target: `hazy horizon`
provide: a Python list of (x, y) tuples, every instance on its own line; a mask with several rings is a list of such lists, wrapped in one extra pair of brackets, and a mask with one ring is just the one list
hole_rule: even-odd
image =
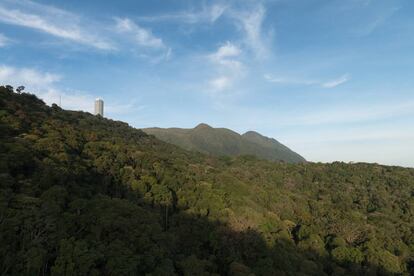
[(191, 128), (201, 123), (232, 129), (240, 134), (252, 130), (278, 140), (310, 161), (319, 162), (343, 161), (366, 162), (414, 167), (414, 82), (413, 73), (414, 19), (412, 15), (414, 3), (407, 0), (291, 1), (173, 1), (118, 1), (52, 1), (0, 0), (0, 84), (22, 85), (50, 104), (62, 97), (62, 108), (93, 112), (94, 100), (98, 96), (105, 100), (105, 117), (127, 122), (136, 128), (155, 127), (172, 127)]

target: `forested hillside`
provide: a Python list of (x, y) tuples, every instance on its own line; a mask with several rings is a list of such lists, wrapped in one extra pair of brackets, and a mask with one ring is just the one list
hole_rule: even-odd
[(153, 135), (157, 138), (165, 142), (171, 143), (187, 150), (200, 152), (206, 154), (210, 154), (216, 156), (231, 156), (252, 155), (262, 159), (273, 161), (281, 161), (291, 163), (307, 162), (304, 158), (287, 147), (275, 140), (261, 135), (259, 133), (251, 131), (241, 135), (229, 129), (223, 128), (215, 128), (203, 123), (192, 129), (174, 128), (146, 128), (142, 130), (146, 133)]
[(409, 275), (414, 273), (414, 169), (366, 164), (316, 164), (312, 163), (290, 164), (259, 160), (250, 156), (217, 158), (187, 151), (160, 141), (126, 124), (94, 116), (88, 113), (61, 110), (57, 105), (49, 107), (33, 95), (15, 93), (4, 87), (0, 88), (0, 275), (7, 275)]

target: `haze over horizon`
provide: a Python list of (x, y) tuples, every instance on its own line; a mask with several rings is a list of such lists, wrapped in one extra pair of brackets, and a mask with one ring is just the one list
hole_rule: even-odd
[(191, 128), (202, 122), (215, 127), (225, 127), (241, 133), (252, 130), (276, 139), (311, 161), (340, 161), (371, 162), (414, 167), (414, 95), (413, 90), (414, 36), (413, 2), (407, 0), (289, 1), (285, 0), (251, 1), (150, 1), (68, 1), (58, 0), (52, 1), (0, 0), (0, 84), (25, 85), (26, 91), (35, 93), (49, 104), (56, 102), (61, 94), (63, 108), (92, 112), (94, 99), (101, 96), (105, 101), (105, 115), (110, 118), (125, 121), (137, 128), (154, 127), (178, 127)]

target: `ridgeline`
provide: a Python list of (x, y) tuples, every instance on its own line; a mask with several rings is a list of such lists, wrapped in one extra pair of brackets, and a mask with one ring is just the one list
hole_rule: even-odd
[(196, 151), (206, 154), (210, 154), (216, 156), (231, 156), (252, 155), (258, 158), (273, 161), (281, 161), (291, 163), (299, 163), (307, 161), (302, 157), (274, 139), (263, 136), (257, 132), (251, 131), (241, 135), (229, 129), (223, 128), (213, 128), (206, 124), (200, 124), (193, 129), (171, 128), (164, 129), (162, 128), (145, 128), (143, 131), (154, 136), (159, 139), (166, 142), (171, 143), (187, 150)]

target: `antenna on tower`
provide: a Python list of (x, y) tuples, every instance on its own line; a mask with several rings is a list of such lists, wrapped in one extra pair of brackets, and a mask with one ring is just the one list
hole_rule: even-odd
[(62, 107), (61, 104), (61, 95), (59, 95), (59, 107), (61, 108)]

